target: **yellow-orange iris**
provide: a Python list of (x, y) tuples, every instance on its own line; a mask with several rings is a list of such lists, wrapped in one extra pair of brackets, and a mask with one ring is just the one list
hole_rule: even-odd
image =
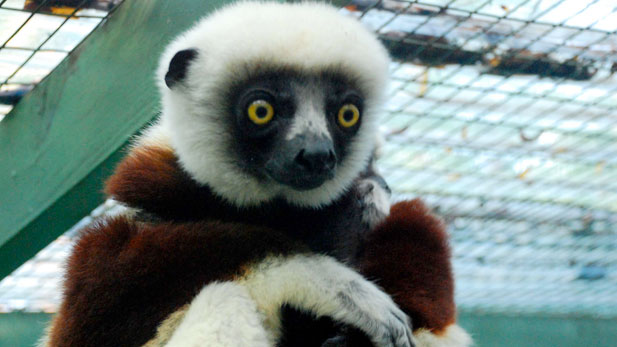
[(249, 119), (254, 123), (258, 125), (262, 125), (266, 124), (271, 121), (274, 115), (274, 110), (272, 105), (266, 101), (259, 99), (261, 100), (256, 100), (252, 102), (249, 106), (247, 111)]
[(360, 117), (360, 112), (358, 108), (353, 104), (345, 104), (339, 109), (338, 114), (338, 121), (341, 126), (347, 128), (354, 126), (358, 121)]

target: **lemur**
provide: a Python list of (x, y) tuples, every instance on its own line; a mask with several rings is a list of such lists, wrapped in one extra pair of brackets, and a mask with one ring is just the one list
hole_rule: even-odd
[[(339, 323), (362, 335), (354, 338), (378, 346), (468, 346), (469, 338), (455, 323), (453, 285), (446, 234), (440, 221), (418, 200), (396, 203), (388, 216), (387, 192), (368, 164), (374, 145), (377, 111), (386, 83), (389, 59), (386, 51), (373, 34), (352, 18), (344, 17), (328, 5), (313, 3), (284, 4), (265, 2), (238, 2), (209, 15), (172, 42), (164, 52), (156, 75), (162, 98), (162, 112), (157, 122), (138, 138), (105, 187), (108, 194), (135, 212), (103, 220), (83, 231), (68, 261), (63, 302), (44, 342), (50, 346), (205, 346), (342, 345), (353, 343), (344, 336), (337, 336)], [(304, 323), (286, 326), (286, 309), (311, 316), (316, 323), (303, 331)], [(376, 196), (386, 203), (375, 204)]]

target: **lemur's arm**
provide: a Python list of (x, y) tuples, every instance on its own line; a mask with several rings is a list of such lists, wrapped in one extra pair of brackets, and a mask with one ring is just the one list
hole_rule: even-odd
[(276, 320), (266, 321), (266, 326), (276, 332), (280, 323), (280, 309), (284, 304), (314, 314), (318, 317), (327, 316), (335, 320), (355, 327), (366, 333), (375, 346), (413, 346), (412, 335), (408, 318), (394, 303), (391, 298), (375, 285), (351, 269), (330, 257), (321, 255), (306, 254), (286, 257), (272, 257), (259, 263), (248, 271), (240, 281), (250, 292), (261, 312), (265, 312), (267, 317), (272, 317)]
[[(268, 346), (279, 339), (280, 331), (280, 308), (285, 304), (319, 316), (327, 316), (360, 329), (370, 337), (375, 346), (414, 346), (408, 318), (392, 301), (386, 294), (361, 276), (330, 257), (319, 255), (294, 255), (286, 257), (269, 257), (247, 269), (246, 274), (232, 282), (208, 284), (193, 301), (185, 317), (166, 347), (175, 347), (191, 345), (250, 346)], [(256, 327), (263, 323), (263, 331)]]
[[(412, 346), (406, 315), (379, 289), (360, 275), (329, 257), (307, 253), (303, 248), (273, 230), (234, 223), (209, 222), (152, 224), (136, 223), (124, 217), (107, 220), (85, 231), (69, 260), (65, 285), (65, 299), (51, 329), (50, 346), (117, 345), (142, 345), (153, 338), (159, 324), (184, 305), (189, 304), (189, 310), (177, 329), (178, 339), (174, 335), (169, 342), (184, 341), (179, 337), (200, 338), (190, 334), (202, 334), (207, 341), (209, 328), (220, 336), (226, 334), (233, 339), (237, 330), (232, 327), (239, 322), (227, 314), (227, 320), (218, 321), (221, 329), (206, 324), (199, 318), (210, 311), (235, 311), (239, 304), (255, 301), (259, 317), (251, 316), (252, 306), (247, 306), (238, 313), (249, 312), (241, 321), (253, 326), (265, 319), (264, 329), (276, 332), (279, 309), (285, 303), (319, 315), (326, 315), (359, 328), (367, 333), (378, 346)], [(220, 301), (220, 284), (230, 283), (228, 299)], [(250, 338), (261, 339), (266, 335), (254, 333)]]
[(246, 273), (233, 282), (216, 283), (205, 286), (191, 304), (185, 316), (166, 346), (171, 347), (206, 345), (227, 346), (271, 346), (280, 336), (280, 308), (285, 304), (319, 316), (328, 316), (337, 321), (351, 325), (365, 332), (372, 340), (375, 346), (414, 346), (407, 316), (381, 290), (358, 274), (330, 257), (308, 254), (309, 255), (271, 256), (246, 269)]

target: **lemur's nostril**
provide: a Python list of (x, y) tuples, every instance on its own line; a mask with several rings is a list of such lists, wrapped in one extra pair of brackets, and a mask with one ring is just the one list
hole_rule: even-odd
[(330, 149), (327, 162), (328, 166), (331, 166), (328, 168), (332, 168), (332, 167), (336, 162), (336, 157), (333, 151), (331, 150)]
[(311, 165), (310, 161), (305, 158), (305, 151), (303, 148), (298, 154), (295, 159), (296, 163), (300, 165), (302, 167), (306, 169), (308, 169), (312, 166)]
[(326, 146), (312, 146), (304, 148), (298, 153), (295, 159), (296, 163), (304, 170), (311, 173), (319, 173), (324, 171), (331, 170), (334, 166), (336, 161), (336, 157), (333, 151)]

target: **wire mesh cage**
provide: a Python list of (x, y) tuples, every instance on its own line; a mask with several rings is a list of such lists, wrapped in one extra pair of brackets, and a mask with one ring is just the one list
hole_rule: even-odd
[(106, 18), (121, 0), (0, 0), (0, 120), (4, 117), (21, 98), (52, 70), (93, 30)]
[(382, 126), (386, 139), (379, 165), (398, 198), (421, 196), (448, 221), (453, 245), (458, 304), (464, 310), (497, 313), (600, 316), (617, 317), (617, 111), (617, 87), (614, 76), (617, 65), (617, 4), (611, 1), (358, 1), (350, 1), (345, 8), (378, 33), (395, 60), (391, 69), (392, 79)]
[[(421, 196), (448, 222), (451, 238), (459, 308), (466, 312), (617, 318), (617, 123), (617, 85), (614, 74), (617, 70), (617, 3), (597, 0), (431, 1), (354, 0), (337, 2), (344, 14), (356, 17), (377, 33), (392, 54), (391, 79), (380, 128), (385, 137), (378, 166), (398, 199)], [(0, 309), (18, 308), (37, 311), (36, 305), (3, 298), (1, 286), (15, 285), (19, 280), (35, 274), (36, 264), (32, 266), (0, 283)], [(8, 86), (51, 39), (27, 50), (30, 60), (22, 60), (2, 81)], [(61, 252), (66, 252), (71, 242), (65, 242)], [(47, 296), (53, 302), (58, 296)]]

